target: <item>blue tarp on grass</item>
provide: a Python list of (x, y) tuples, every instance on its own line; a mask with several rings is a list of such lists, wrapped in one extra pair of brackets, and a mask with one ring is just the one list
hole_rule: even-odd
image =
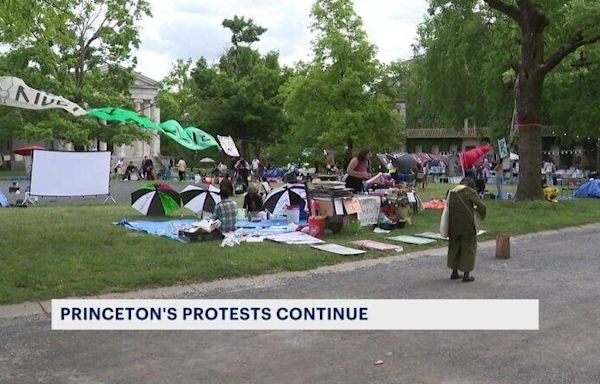
[(184, 229), (191, 228), (193, 223), (199, 221), (196, 219), (186, 219), (163, 221), (130, 221), (125, 218), (119, 222), (113, 224), (134, 230), (147, 233), (152, 235), (165, 237), (182, 242), (186, 242), (178, 237), (178, 229)]
[(581, 185), (575, 193), (574, 196), (578, 198), (600, 198), (600, 180), (596, 179), (593, 179)]

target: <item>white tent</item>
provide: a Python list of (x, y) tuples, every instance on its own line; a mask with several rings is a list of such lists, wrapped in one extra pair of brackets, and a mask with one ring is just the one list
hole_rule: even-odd
[(215, 160), (214, 160), (210, 158), (206, 157), (202, 159), (198, 162), (203, 163), (215, 163)]

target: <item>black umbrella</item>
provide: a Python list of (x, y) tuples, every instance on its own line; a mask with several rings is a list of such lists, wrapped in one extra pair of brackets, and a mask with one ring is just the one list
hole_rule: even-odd
[(278, 215), (283, 213), (287, 206), (300, 206), (303, 202), (306, 207), (306, 200), (307, 196), (306, 189), (304, 184), (288, 184), (281, 187), (273, 189), (267, 196), (264, 203), (263, 202), (262, 210), (267, 210), (273, 214)]
[(214, 212), (215, 207), (221, 200), (219, 189), (211, 185), (206, 189), (193, 185), (189, 185), (180, 193), (184, 206), (195, 213), (204, 212)]

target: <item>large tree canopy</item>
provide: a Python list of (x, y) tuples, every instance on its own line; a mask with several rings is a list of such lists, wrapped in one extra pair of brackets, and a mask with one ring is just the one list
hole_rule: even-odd
[(376, 49), (368, 40), (360, 18), (354, 11), (351, 0), (317, 0), (313, 6), (311, 14), (313, 19), (312, 30), (315, 35), (312, 49), (315, 58), (312, 63), (301, 65), (297, 68), (297, 73), (287, 85), (284, 91), (286, 112), (292, 123), (291, 141), (302, 151), (311, 150), (320, 153), (328, 147), (348, 154), (358, 147), (369, 146), (382, 150), (396, 148), (400, 143), (400, 124), (393, 110), (394, 100), (382, 85), (386, 69), (375, 59)]
[[(65, 97), (85, 107), (112, 106), (132, 107), (128, 89), (133, 82), (133, 68), (136, 62), (131, 51), (140, 44), (137, 22), (144, 15), (150, 15), (150, 9), (146, 0), (59, 0), (53, 1), (31, 0), (8, 0), (7, 4), (0, 7), (0, 42), (9, 47), (8, 52), (0, 56), (0, 74), (21, 77), (29, 86)], [(146, 136), (139, 128), (126, 125), (103, 126), (92, 120), (74, 118), (56, 110), (40, 112), (3, 108), (5, 112), (3, 126), (7, 135), (35, 139), (58, 139), (72, 142), (76, 145), (87, 145), (92, 138), (117, 144), (128, 143), (135, 138)]]
[[(193, 66), (191, 60), (178, 62), (164, 82), (163, 90), (160, 95), (161, 110), (163, 117), (181, 120), (182, 124), (196, 126), (213, 134), (231, 135), (241, 143), (242, 151), (246, 156), (257, 155), (249, 153), (251, 147), (257, 151), (267, 143), (277, 141), (284, 126), (284, 119), (281, 100), (278, 95), (280, 86), (285, 82), (288, 72), (280, 67), (278, 53), (272, 52), (262, 55), (250, 45), (257, 41), (266, 29), (254, 24), (253, 20), (237, 16), (224, 20), (223, 26), (232, 32), (232, 44), (220, 58), (218, 63), (211, 65), (203, 58), (198, 59)], [(166, 148), (172, 153), (180, 153), (174, 148)]]
[[(569, 116), (569, 109), (580, 103), (586, 104), (589, 100), (575, 100), (577, 86), (582, 91), (584, 79), (598, 69), (588, 61), (589, 67), (582, 69), (576, 62), (581, 56), (590, 60), (597, 56), (597, 47), (592, 45), (600, 40), (600, 3), (595, 0), (451, 0), (431, 0), (428, 17), (419, 30), (419, 60), (430, 77), (425, 80), (423, 91), (431, 95), (431, 103), (436, 109), (435, 118), (454, 128), (465, 118), (473, 118), (477, 125), (487, 125), (499, 132), (507, 130), (513, 117), (519, 127), (518, 144), (521, 156), (521, 168), (517, 198), (523, 200), (541, 198), (539, 167), (541, 162), (541, 125), (550, 123), (569, 131), (571, 123), (579, 130), (590, 130), (589, 124), (596, 113), (585, 107), (577, 112), (577, 117)], [(597, 94), (595, 90), (586, 86), (588, 95), (594, 99)], [(572, 53), (585, 51), (582, 56)], [(571, 100), (565, 104), (562, 98)]]

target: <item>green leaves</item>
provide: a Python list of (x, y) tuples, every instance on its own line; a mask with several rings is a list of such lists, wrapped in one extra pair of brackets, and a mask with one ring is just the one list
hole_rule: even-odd
[(313, 43), (314, 62), (298, 68), (297, 72), (285, 86), (283, 90), (285, 97), (285, 110), (292, 123), (291, 141), (302, 150), (308, 150), (316, 154), (327, 148), (337, 149), (340, 153), (351, 152), (358, 147), (369, 146), (380, 149), (396, 149), (400, 142), (401, 135), (399, 122), (393, 111), (394, 102), (392, 92), (386, 92), (386, 88), (381, 86), (384, 79), (385, 69), (375, 58), (375, 47), (368, 41), (359, 16), (354, 11), (350, 0), (317, 0), (312, 8), (312, 30), (316, 37)]
[[(128, 89), (133, 82), (132, 68), (126, 63), (131, 61), (132, 49), (140, 44), (137, 23), (143, 15), (150, 15), (149, 3), (144, 0), (7, 0), (7, 4), (0, 7), (0, 42), (8, 45), (9, 51), (0, 56), (0, 73), (20, 77), (33, 87), (63, 96), (87, 108), (96, 106), (117, 105), (126, 108), (132, 107)], [(23, 124), (16, 123), (7, 127), (13, 135), (32, 139), (56, 139), (72, 141), (76, 145), (87, 145), (91, 138), (100, 138), (107, 142), (129, 140), (144, 136), (140, 129), (134, 132), (124, 126), (113, 126), (109, 129), (97, 123), (77, 121), (65, 114), (19, 111)]]

